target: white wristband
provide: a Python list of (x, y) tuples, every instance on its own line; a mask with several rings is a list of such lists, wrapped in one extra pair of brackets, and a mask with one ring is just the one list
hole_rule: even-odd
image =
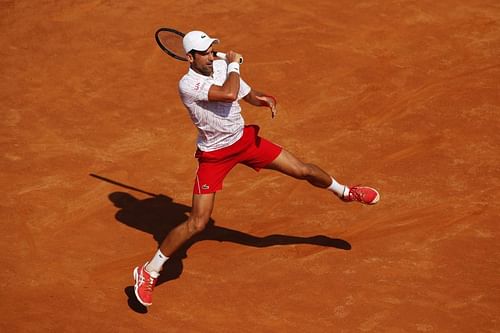
[(235, 62), (232, 62), (228, 65), (227, 70), (228, 74), (232, 73), (230, 72), (240, 73), (239, 70), (240, 66), (239, 63)]

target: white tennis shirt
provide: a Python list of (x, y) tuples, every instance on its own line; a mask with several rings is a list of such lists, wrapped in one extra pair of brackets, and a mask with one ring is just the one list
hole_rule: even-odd
[(215, 60), (213, 63), (213, 72), (212, 76), (205, 76), (196, 72), (190, 68), (187, 74), (182, 77), (179, 83), (179, 91), (181, 99), (187, 109), (194, 124), (197, 128), (199, 133), (197, 141), (198, 148), (203, 151), (212, 151), (232, 145), (243, 136), (244, 120), (241, 114), (241, 108), (239, 104), (239, 100), (246, 96), (251, 90), (250, 86), (240, 78), (240, 89), (238, 95), (237, 100), (233, 102), (216, 102), (208, 100), (208, 93), (210, 88), (213, 84), (222, 86), (227, 78), (227, 63), (223, 60)]

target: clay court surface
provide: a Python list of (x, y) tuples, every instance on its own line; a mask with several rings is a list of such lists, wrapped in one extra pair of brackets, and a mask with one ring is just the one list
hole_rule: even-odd
[[(143, 328), (148, 332), (500, 332), (500, 206), (497, 201), (500, 188), (500, 3), (496, 1), (248, 1), (147, 1), (5, 1), (0, 1), (1, 81), (1, 211), (0, 330), (4, 332), (136, 332)], [(185, 31), (199, 29), (221, 39), (219, 50), (236, 50), (244, 55), (243, 78), (253, 87), (277, 97), (280, 114), (273, 121), (268, 111), (243, 103), (245, 122), (259, 124), (261, 135), (281, 145), (304, 160), (318, 164), (347, 184), (369, 184), (379, 189), (383, 199), (374, 207), (342, 203), (329, 193), (271, 171), (256, 172), (243, 166), (235, 167), (217, 196), (212, 225), (170, 259), (155, 291), (153, 306), (145, 310), (132, 298), (132, 268), (149, 260), (168, 231), (188, 218), (196, 161), (194, 157), (196, 131), (178, 97), (177, 84), (188, 66), (164, 55), (152, 39), (156, 28), (170, 26)]]

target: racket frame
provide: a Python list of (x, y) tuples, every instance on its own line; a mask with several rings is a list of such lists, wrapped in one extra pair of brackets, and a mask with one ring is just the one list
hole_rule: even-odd
[[(184, 38), (185, 34), (175, 29), (163, 27), (158, 29), (155, 33), (155, 39), (159, 47), (166, 53), (170, 56), (178, 60), (184, 61), (188, 61), (186, 57), (183, 57), (171, 51), (163, 45), (163, 44), (160, 39), (159, 34), (162, 32), (168, 32), (173, 33)], [(214, 51), (213, 55), (219, 58), (226, 60), (226, 54), (222, 52), (218, 52)], [(240, 58), (240, 64), (244, 63), (243, 62), (243, 58)]]
[(177, 30), (170, 28), (166, 28), (164, 27), (159, 29), (155, 32), (155, 39), (159, 47), (170, 56), (178, 60), (184, 61), (188, 61), (187, 58), (178, 55), (171, 51), (167, 48), (164, 46), (159, 37), (160, 32), (168, 32), (173, 33), (184, 38), (185, 34)]

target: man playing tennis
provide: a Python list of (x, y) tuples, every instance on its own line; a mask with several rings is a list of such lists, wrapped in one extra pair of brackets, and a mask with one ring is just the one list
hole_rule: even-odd
[(183, 76), (179, 84), (180, 97), (198, 131), (197, 150), (196, 155), (199, 165), (194, 183), (192, 206), (192, 211), (187, 221), (173, 229), (164, 240), (153, 258), (142, 266), (134, 268), (135, 294), (140, 303), (146, 306), (152, 305), (152, 292), (163, 266), (170, 256), (185, 242), (204, 229), (212, 213), (216, 191), (221, 190), (224, 178), (235, 165), (239, 163), (249, 166), (257, 171), (263, 168), (275, 170), (294, 178), (308, 181), (312, 185), (332, 192), (345, 202), (358, 202), (369, 205), (377, 203), (380, 198), (379, 193), (373, 188), (362, 186), (349, 187), (341, 184), (319, 167), (313, 164), (303, 162), (281, 147), (259, 136), (259, 127), (254, 125), (245, 126), (239, 103), (241, 99), (253, 105), (269, 107), (274, 118), (277, 111), (275, 99), (251, 88), (239, 75), (241, 55), (232, 51), (228, 52), (225, 60), (214, 58), (212, 47), (217, 40), (200, 31), (190, 31), (183, 39), (183, 44), (189, 64), (188, 73)]

